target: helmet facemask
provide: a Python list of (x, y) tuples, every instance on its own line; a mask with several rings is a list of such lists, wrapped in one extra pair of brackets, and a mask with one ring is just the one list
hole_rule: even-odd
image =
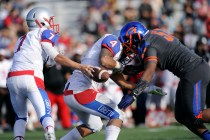
[(130, 62), (137, 56), (138, 52), (138, 47), (140, 46), (141, 38), (139, 33), (134, 33), (136, 34), (131, 34), (128, 36), (124, 36), (123, 40), (125, 41), (121, 41), (121, 38), (120, 41), (123, 42), (125, 43), (122, 43), (123, 48), (124, 60), (125, 62), (123, 63), (128, 63)]
[(54, 16), (51, 16), (49, 20), (50, 27), (52, 28), (55, 33), (59, 33), (59, 24), (54, 24)]
[(51, 28), (56, 34), (59, 33), (59, 24), (54, 24), (54, 16), (51, 16), (48, 21), (48, 19), (47, 18), (43, 17), (43, 18), (45, 22), (39, 22), (38, 19), (35, 20), (37, 24), (38, 24), (40, 28), (44, 27), (49, 28)]

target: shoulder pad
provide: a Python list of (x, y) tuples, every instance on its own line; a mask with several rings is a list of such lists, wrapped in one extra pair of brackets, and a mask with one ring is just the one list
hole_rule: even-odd
[(104, 47), (111, 51), (113, 54), (114, 55), (116, 55), (120, 50), (120, 42), (116, 36), (113, 35), (109, 35), (105, 37), (102, 42), (102, 47)]
[(50, 42), (54, 45), (53, 46), (57, 43), (59, 36), (56, 34), (51, 30), (47, 30), (49, 29), (45, 30), (42, 32), (41, 39), (42, 42)]

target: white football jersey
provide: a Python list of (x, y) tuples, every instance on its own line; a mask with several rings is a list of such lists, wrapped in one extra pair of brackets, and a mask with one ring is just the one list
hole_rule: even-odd
[[(119, 60), (120, 57), (122, 52), (122, 47), (120, 43), (116, 37), (110, 34), (106, 34), (97, 41), (88, 51), (83, 57), (81, 61), (82, 64), (90, 65), (100, 67), (99, 59), (102, 46), (103, 47), (104, 47), (111, 51), (113, 54), (114, 61), (115, 60)], [(67, 88), (70, 90), (77, 90), (81, 91), (87, 89), (93, 89), (97, 90), (100, 83), (98, 83), (94, 81), (90, 78), (82, 73), (81, 71), (77, 70), (75, 70), (70, 78), (67, 83), (67, 84), (70, 83), (70, 84)]]
[(47, 29), (41, 28), (42, 29), (37, 29), (29, 32), (23, 36), (19, 38), (19, 39), (16, 44), (14, 51), (13, 64), (10, 70), (11, 71), (31, 70), (34, 70), (35, 72), (35, 76), (39, 77), (39, 78), (43, 79), (43, 65), (46, 60), (45, 60), (47, 57), (48, 56), (41, 46), (41, 42), (51, 42), (53, 47), (56, 43), (58, 39), (58, 35), (56, 34), (52, 31)]

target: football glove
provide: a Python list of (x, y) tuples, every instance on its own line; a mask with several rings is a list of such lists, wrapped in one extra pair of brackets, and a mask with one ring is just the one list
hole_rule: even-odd
[(118, 103), (118, 108), (121, 109), (125, 109), (135, 101), (137, 96), (134, 92), (129, 93), (131, 94), (125, 94), (122, 98), (119, 104)]
[(165, 93), (162, 89), (162, 88), (152, 85), (151, 85), (145, 89), (144, 92), (147, 92), (149, 94), (153, 94), (163, 96), (167, 95), (167, 93)]

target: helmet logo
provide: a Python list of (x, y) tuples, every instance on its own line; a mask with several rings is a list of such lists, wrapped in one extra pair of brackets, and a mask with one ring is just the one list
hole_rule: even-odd
[(126, 36), (130, 36), (128, 35), (137, 33), (137, 27), (131, 27), (131, 29), (130, 27), (126, 33)]

